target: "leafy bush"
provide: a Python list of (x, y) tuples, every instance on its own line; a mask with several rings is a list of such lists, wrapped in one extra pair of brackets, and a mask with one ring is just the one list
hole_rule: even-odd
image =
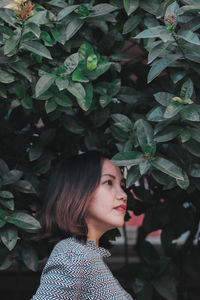
[[(200, 206), (199, 194), (200, 184), (200, 107), (199, 103), (200, 45), (199, 33), (200, 23), (200, 5), (198, 0), (155, 0), (71, 1), (57, 0), (28, 2), (3, 0), (0, 4), (0, 100), (1, 114), (0, 185), (1, 269), (6, 269), (17, 259), (22, 260), (32, 270), (37, 270), (38, 256), (31, 241), (34, 232), (40, 225), (34, 217), (37, 213), (43, 188), (52, 167), (61, 156), (65, 155), (69, 156), (80, 151), (100, 149), (113, 157), (114, 163), (127, 169), (127, 190), (129, 197), (129, 207), (136, 215), (145, 214), (144, 221), (138, 232), (137, 250), (141, 263), (126, 265), (122, 272), (130, 281), (139, 300), (162, 299), (195, 299), (199, 298), (190, 288), (198, 287), (196, 279), (200, 277), (199, 232)], [(162, 229), (161, 240), (164, 255), (160, 256), (146, 238), (148, 234), (158, 229)], [(141, 184), (135, 187), (136, 182)]]

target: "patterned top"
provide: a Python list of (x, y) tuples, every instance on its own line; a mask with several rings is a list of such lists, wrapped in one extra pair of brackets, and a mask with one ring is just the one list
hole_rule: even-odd
[(111, 252), (101, 247), (97, 247), (93, 240), (88, 240), (85, 244), (72, 237), (70, 237), (59, 242), (54, 248), (43, 270), (39, 287), (36, 293), (31, 300), (52, 300), (71, 299), (87, 300), (91, 299), (95, 300), (131, 300), (133, 299), (120, 285), (116, 278), (114, 278), (111, 272), (103, 260), (104, 257), (109, 257)]

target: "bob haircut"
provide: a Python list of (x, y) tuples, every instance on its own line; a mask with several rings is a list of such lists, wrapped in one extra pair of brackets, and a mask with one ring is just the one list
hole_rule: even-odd
[[(61, 160), (50, 177), (49, 185), (48, 185), (40, 220), (41, 221), (42, 229), (37, 239), (49, 238), (53, 241), (55, 241), (72, 236), (84, 241), (86, 242), (88, 230), (85, 218), (85, 214), (92, 194), (100, 183), (103, 160), (107, 158), (104, 154), (96, 151), (89, 151), (89, 152), (74, 156), (73, 157)], [(109, 247), (108, 239), (103, 237), (100, 240), (100, 244)]]

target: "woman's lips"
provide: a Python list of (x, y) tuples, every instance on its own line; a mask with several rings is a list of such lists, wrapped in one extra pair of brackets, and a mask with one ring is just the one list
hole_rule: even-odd
[(126, 212), (126, 205), (121, 205), (114, 208), (114, 209), (118, 211), (125, 212)]

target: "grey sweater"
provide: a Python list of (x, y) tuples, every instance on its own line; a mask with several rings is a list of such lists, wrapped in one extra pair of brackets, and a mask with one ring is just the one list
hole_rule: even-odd
[(104, 257), (110, 256), (110, 252), (102, 247), (96, 247), (94, 241), (88, 240), (85, 245), (74, 238), (68, 238), (58, 243), (54, 248), (43, 270), (39, 287), (36, 293), (31, 300), (49, 300), (74, 299), (87, 300), (91, 299), (106, 300), (129, 300), (133, 299), (121, 286), (117, 280), (113, 276), (111, 272), (103, 260)]

